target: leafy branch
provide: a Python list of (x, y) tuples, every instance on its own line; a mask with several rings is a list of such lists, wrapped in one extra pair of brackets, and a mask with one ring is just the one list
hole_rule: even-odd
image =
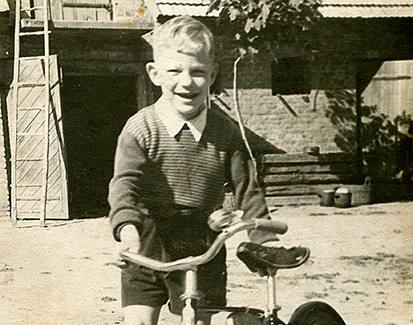
[(309, 38), (307, 34), (311, 33), (311, 27), (320, 19), (320, 14), (317, 9), (319, 5), (318, 0), (211, 0), (210, 11), (218, 10), (220, 13), (220, 24), (229, 27), (224, 29), (234, 37), (241, 55), (250, 54), (255, 54), (263, 50), (270, 50), (275, 56), (281, 44), (292, 43), (307, 47)]
[[(365, 153), (365, 164), (368, 168), (369, 176), (379, 179), (393, 179), (401, 170), (405, 170), (412, 167), (406, 167), (410, 162), (403, 155), (403, 147), (397, 125), (411, 123), (411, 116), (404, 113), (396, 117), (393, 121), (385, 114), (379, 112), (377, 106), (363, 104), (361, 108), (362, 123), (361, 142), (362, 149)], [(354, 91), (342, 89), (343, 90), (325, 91), (328, 101), (328, 108), (326, 111), (326, 117), (328, 117), (337, 131), (334, 140), (339, 148), (344, 152), (356, 154), (356, 128), (355, 95)]]

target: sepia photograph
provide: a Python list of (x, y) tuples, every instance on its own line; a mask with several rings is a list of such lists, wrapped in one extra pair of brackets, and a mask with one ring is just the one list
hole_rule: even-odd
[(413, 0), (0, 0), (0, 325), (122, 324), (127, 325), (413, 325), (413, 68)]

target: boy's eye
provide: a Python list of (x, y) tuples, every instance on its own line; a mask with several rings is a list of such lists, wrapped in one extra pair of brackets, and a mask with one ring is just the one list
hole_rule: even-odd
[(194, 70), (193, 72), (192, 70), (192, 75), (195, 77), (203, 77), (206, 73), (206, 71), (202, 70)]
[(181, 71), (178, 69), (169, 69), (168, 68), (167, 73), (172, 74), (179, 74)]

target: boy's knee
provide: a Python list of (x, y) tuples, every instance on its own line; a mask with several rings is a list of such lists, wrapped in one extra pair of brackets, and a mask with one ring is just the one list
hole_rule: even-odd
[(123, 308), (124, 318), (124, 325), (155, 325), (157, 324), (161, 307), (155, 307), (139, 305), (131, 305)]

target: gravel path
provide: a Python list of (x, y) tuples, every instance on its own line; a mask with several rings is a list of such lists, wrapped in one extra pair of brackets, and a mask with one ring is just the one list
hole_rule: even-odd
[[(288, 247), (298, 245), (311, 247), (312, 254), (309, 261), (298, 269), (281, 270), (277, 276), (278, 302), (283, 308), (280, 313), (282, 320), (287, 321), (295, 308), (306, 301), (319, 300), (327, 302), (337, 309), (348, 325), (370, 324), (381, 325), (404, 325), (413, 324), (413, 217), (413, 202), (370, 205), (347, 209), (330, 208), (314, 206), (281, 208), (274, 212), (274, 217), (287, 221), (291, 227), (278, 244)], [(121, 324), (119, 270), (108, 264), (116, 259), (118, 247), (111, 237), (107, 217), (51, 223), (44, 230), (32, 222), (19, 223), (19, 228), (13, 228), (8, 220), (0, 219), (0, 325), (41, 324), (65, 325), (70, 324)], [(229, 303), (266, 308), (266, 280), (252, 273), (235, 257), (235, 249), (238, 243), (246, 239), (245, 235), (237, 235), (228, 242), (228, 262), (229, 274), (228, 297)], [(163, 310), (160, 325), (179, 324), (178, 319)], [(215, 318), (221, 320), (223, 315)]]

